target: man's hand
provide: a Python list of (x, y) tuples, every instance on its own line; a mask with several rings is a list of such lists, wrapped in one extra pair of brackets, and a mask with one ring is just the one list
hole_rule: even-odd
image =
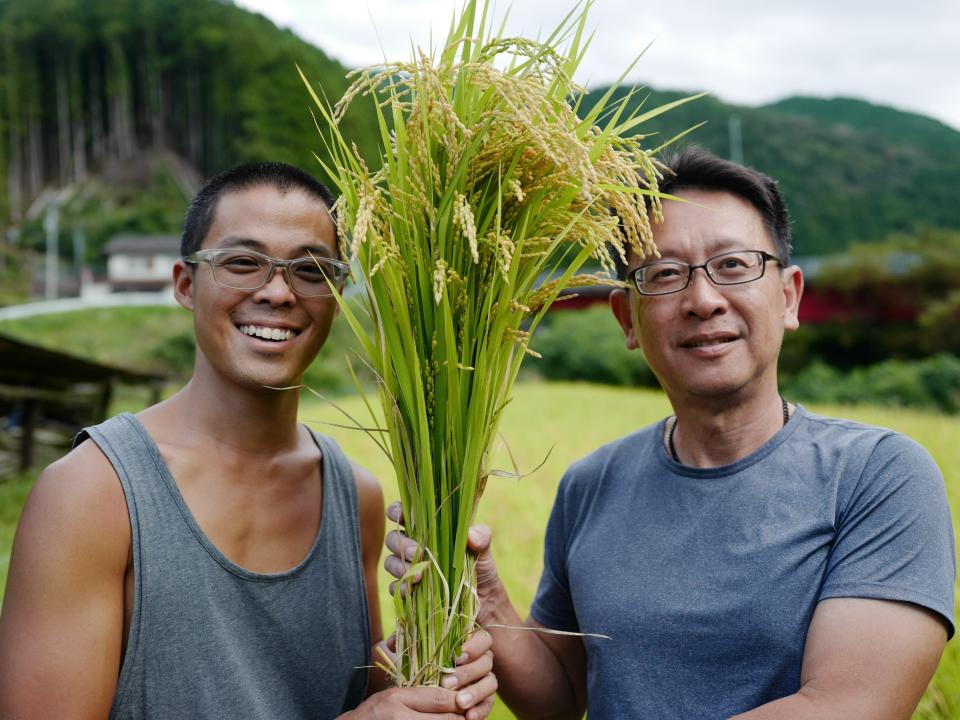
[(498, 686), (497, 678), (493, 673), (492, 637), (487, 631), (479, 629), (464, 642), (461, 648), (461, 655), (455, 660), (456, 670), (446, 675), (441, 682), (443, 688), (457, 691), (456, 699), (459, 706), (467, 711), (464, 716), (469, 720), (481, 720), (489, 715)]
[[(354, 710), (341, 716), (340, 720), (464, 720), (463, 710), (457, 702), (458, 692), (441, 688), (412, 687), (410, 688), (394, 688), (376, 693)], [(472, 720), (485, 717), (489, 712), (489, 707), (484, 715), (466, 715)]]
[[(493, 667), (492, 638), (489, 633), (481, 629), (472, 634), (462, 645), (462, 654), (455, 660), (456, 670), (444, 677), (441, 683), (444, 689), (455, 691), (459, 710), (465, 710), (466, 720), (480, 720), (489, 714), (497, 688), (497, 680), (492, 671)], [(393, 554), (385, 559), (384, 566), (389, 573), (399, 579), (390, 585), (391, 594), (397, 591), (400, 580), (408, 570), (410, 560), (417, 554), (417, 545), (399, 529), (387, 533), (386, 546)], [(400, 526), (403, 521), (400, 503), (392, 503), (387, 510), (387, 517)], [(486, 577), (497, 575), (491, 557), (485, 566), (481, 566), (479, 557), (477, 571), (479, 580), (482, 567), (488, 568)], [(485, 537), (484, 550), (488, 550), (490, 542), (490, 531), (484, 528), (486, 533), (481, 532), (476, 538), (482, 543)], [(394, 650), (395, 637), (391, 636), (382, 646), (389, 656)], [(473, 552), (473, 537), (477, 528), (471, 528), (471, 537), (468, 544)], [(421, 579), (419, 574), (406, 580), (416, 583)], [(399, 589), (406, 592), (405, 582)]]
[[(486, 624), (485, 609), (490, 607), (492, 599), (498, 590), (502, 589), (494, 560), (490, 551), (492, 536), (490, 528), (483, 524), (470, 527), (468, 534), (468, 550), (475, 555), (478, 600), (478, 624)], [(418, 553), (417, 544), (405, 535), (402, 528), (404, 520), (400, 503), (396, 502), (389, 504), (386, 512), (388, 519), (400, 527), (387, 533), (385, 545), (393, 553), (384, 559), (384, 567), (388, 573), (398, 579), (389, 585), (391, 594), (397, 591), (399, 584), (401, 592), (406, 592), (406, 582), (420, 582), (421, 574), (416, 574), (400, 582)]]
[[(491, 552), (492, 532), (486, 525), (470, 527), (467, 547), (477, 558), (478, 623), (486, 628), (498, 648), (505, 648), (507, 652), (496, 652), (494, 659), (500, 696), (518, 717), (581, 718), (586, 708), (586, 656), (583, 643), (579, 638), (528, 631), (544, 628), (532, 618), (523, 621), (516, 612), (500, 579)], [(392, 554), (385, 559), (384, 568), (398, 580), (390, 585), (391, 592), (407, 592), (406, 583), (416, 584), (421, 579), (419, 575), (405, 577), (411, 563), (418, 559), (418, 545), (402, 532), (403, 517), (399, 503), (392, 503), (387, 510), (387, 517), (400, 527), (387, 534), (386, 545)]]
[[(492, 641), (490, 634), (483, 630), (479, 630), (463, 643), (460, 656), (455, 660), (456, 670), (445, 675), (441, 683), (443, 689), (454, 693), (457, 711), (462, 713), (467, 720), (482, 720), (489, 715), (498, 686), (496, 678), (492, 671), (493, 666)], [(387, 640), (379, 644), (380, 648), (391, 660), (395, 658), (395, 635), (391, 635)]]

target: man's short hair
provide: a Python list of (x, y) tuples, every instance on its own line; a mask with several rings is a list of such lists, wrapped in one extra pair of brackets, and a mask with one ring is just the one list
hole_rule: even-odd
[[(789, 213), (776, 181), (765, 174), (754, 169), (719, 157), (701, 147), (693, 145), (660, 160), (667, 168), (658, 186), (662, 193), (674, 195), (685, 190), (694, 190), (726, 192), (749, 202), (759, 213), (774, 247), (776, 256), (786, 265), (790, 263), (791, 233)], [(620, 279), (625, 279), (627, 268), (618, 259), (617, 268)]]
[(180, 252), (183, 258), (199, 250), (213, 222), (216, 206), (220, 198), (226, 193), (264, 186), (274, 187), (282, 193), (299, 190), (323, 203), (330, 214), (336, 228), (336, 219), (333, 213), (334, 198), (330, 190), (315, 178), (295, 166), (279, 162), (242, 163), (217, 175), (208, 181), (194, 197), (187, 212), (181, 237)]

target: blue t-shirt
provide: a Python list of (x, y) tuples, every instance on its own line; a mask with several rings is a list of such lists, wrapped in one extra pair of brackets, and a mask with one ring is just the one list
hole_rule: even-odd
[(607, 445), (571, 466), (562, 480), (547, 528), (544, 571), (530, 614), (548, 628), (606, 635), (612, 639), (586, 637), (589, 716), (597, 718), (712, 720), (745, 711), (798, 691), (806, 633), (818, 601), (834, 597), (877, 598), (915, 603), (940, 614), (952, 637), (955, 564), (952, 526), (942, 476), (929, 454), (912, 440), (889, 430), (815, 415), (799, 407), (786, 426), (755, 453), (731, 465), (703, 470), (674, 463), (663, 447), (663, 422)]

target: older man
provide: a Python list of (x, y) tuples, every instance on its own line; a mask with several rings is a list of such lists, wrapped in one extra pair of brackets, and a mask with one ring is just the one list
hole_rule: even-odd
[(381, 641), (376, 575), (383, 534), (382, 497), (378, 482), (364, 469), (346, 458), (335, 442), (298, 424), (298, 392), (274, 389), (297, 384), (326, 340), (338, 308), (330, 290), (349, 270), (339, 258), (330, 192), (310, 176), (288, 165), (270, 163), (238, 166), (211, 180), (195, 198), (186, 217), (181, 258), (172, 269), (176, 300), (193, 313), (197, 350), (193, 377), (180, 393), (136, 415), (122, 414), (84, 432), (76, 449), (42, 473), (27, 501), (16, 537), (0, 625), (0, 718), (334, 718), (481, 718), (488, 713), (496, 681), (490, 673), (489, 640), (482, 634), (465, 644), (463, 663), (445, 679), (444, 688), (387, 688), (383, 674), (369, 670), (372, 646)]
[[(663, 222), (654, 227), (660, 258), (630, 258), (629, 289), (614, 292), (610, 303), (630, 348), (641, 349), (672, 404), (675, 415), (605, 446), (573, 465), (562, 479), (547, 529), (544, 570), (526, 627), (554, 629), (579, 636), (505, 629), (523, 624), (495, 572), (487, 528), (473, 529), (472, 545), (479, 555), (480, 622), (492, 628), (500, 695), (520, 718), (600, 718), (800, 720), (909, 718), (932, 675), (952, 629), (954, 558), (951, 522), (940, 472), (922, 447), (893, 431), (816, 415), (783, 399), (777, 387), (777, 362), (784, 331), (796, 329), (804, 279), (791, 263), (788, 214), (775, 183), (764, 175), (691, 148), (672, 161), (662, 189), (686, 201), (665, 203)], [(392, 534), (387, 543), (397, 549), (407, 540)]]

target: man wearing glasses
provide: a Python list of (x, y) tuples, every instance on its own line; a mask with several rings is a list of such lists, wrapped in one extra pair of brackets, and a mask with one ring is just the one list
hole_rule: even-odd
[[(522, 623), (495, 571), (487, 528), (472, 529), (472, 546), (479, 556), (480, 623), (491, 628), (501, 698), (522, 718), (595, 718), (738, 720), (908, 719), (933, 673), (953, 625), (954, 558), (951, 523), (941, 474), (927, 453), (913, 441), (887, 430), (816, 415), (780, 397), (776, 364), (784, 331), (795, 329), (804, 280), (791, 261), (788, 214), (775, 183), (764, 175), (692, 148), (670, 162), (661, 190), (683, 200), (664, 202), (664, 220), (653, 227), (660, 258), (629, 258), (628, 289), (615, 291), (610, 302), (631, 349), (641, 349), (672, 404), (674, 416), (607, 445), (573, 465), (562, 480), (547, 529), (543, 575), (526, 625), (568, 634), (507, 630)], [(387, 545), (403, 553), (410, 541), (391, 532)], [(401, 563), (393, 556), (387, 566), (396, 575)]]
[(7, 718), (378, 718), (461, 717), (478, 720), (488, 713), (496, 681), (490, 672), (489, 636), (482, 632), (463, 645), (466, 656), (442, 688), (388, 689), (382, 672), (369, 670), (372, 647), (381, 641), (376, 573), (383, 535), (383, 500), (377, 480), (344, 457), (335, 443), (297, 423), (298, 391), (276, 389), (296, 385), (324, 343), (338, 309), (331, 289), (342, 286), (350, 268), (340, 258), (329, 190), (292, 166), (269, 163), (239, 166), (211, 180), (194, 199), (186, 216), (180, 259), (172, 269), (176, 299), (193, 314), (197, 349), (193, 377), (180, 393), (136, 415), (122, 414), (82, 433), (74, 450), (42, 473), (27, 502), (16, 537), (0, 625), (0, 717)]

